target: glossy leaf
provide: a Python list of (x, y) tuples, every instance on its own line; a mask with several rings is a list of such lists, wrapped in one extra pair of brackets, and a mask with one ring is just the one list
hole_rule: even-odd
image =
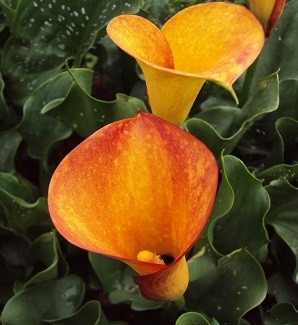
[(279, 270), (268, 279), (268, 293), (274, 297), (278, 303), (284, 303), (288, 302), (294, 305), (298, 305), (298, 285), (293, 281), (291, 271), (289, 268), (287, 263), (283, 263)]
[(232, 152), (235, 147), (247, 130), (257, 121), (261, 119), (266, 115), (276, 110), (278, 106), (278, 77), (276, 73), (271, 76), (261, 79), (258, 83), (254, 93), (250, 100), (245, 103), (242, 109), (227, 107), (216, 107), (207, 109), (197, 116), (186, 121), (185, 126), (186, 129), (195, 136), (206, 143), (212, 150), (216, 157), (219, 157), (223, 149), (225, 154), (228, 154)]
[(0, 202), (6, 214), (8, 224), (19, 233), (26, 234), (27, 230), (37, 224), (46, 225), (50, 226), (51, 224), (48, 213), (46, 199), (42, 197), (31, 203), (35, 196), (32, 192), (33, 190), (30, 184), (19, 179), (10, 174), (0, 173)]
[(272, 308), (265, 317), (264, 321), (264, 325), (277, 325), (284, 324), (293, 325), (297, 324), (298, 316), (298, 312), (293, 305), (286, 303), (281, 303), (272, 307)]
[(262, 180), (263, 183), (267, 185), (272, 181), (279, 179), (283, 180), (287, 180), (289, 183), (293, 183), (297, 182), (298, 174), (298, 164), (289, 165), (283, 164), (279, 165), (276, 165), (269, 168), (257, 174), (257, 177)]
[[(254, 177), (240, 160), (232, 156), (224, 156), (222, 159), (222, 172), (225, 177), (222, 180), (222, 184), (216, 199), (215, 208), (212, 215), (212, 221), (209, 230), (209, 237), (213, 245), (217, 251), (225, 255), (241, 247), (246, 248), (259, 260), (262, 261), (266, 258), (267, 252), (268, 239), (266, 230), (264, 226), (264, 217), (270, 206), (269, 196), (259, 180)], [(228, 211), (223, 205), (227, 197), (228, 196), (228, 200), (233, 202)], [(229, 196), (226, 192), (225, 188), (229, 189)]]
[(270, 196), (271, 202), (271, 206), (269, 211), (266, 217), (266, 222), (274, 227), (274, 228), (281, 238), (285, 241), (292, 251), (296, 258), (296, 268), (293, 275), (293, 279), (298, 285), (298, 233), (297, 214), (296, 212), (298, 208), (298, 189), (290, 184), (284, 180), (278, 180), (276, 181), (272, 181), (268, 187), (266, 188)]
[(18, 5), (19, 0), (0, 0), (0, 6), (5, 14), (7, 18), (8, 24), (9, 22), (10, 27), (12, 27), (14, 21), (16, 9), (17, 4)]
[(9, 109), (5, 100), (3, 92), (4, 88), (4, 80), (3, 82), (1, 71), (0, 74), (0, 126), (6, 126), (8, 123), (13, 114), (12, 113)]
[(42, 265), (42, 270), (40, 270), (23, 283), (18, 282), (17, 287), (18, 291), (19, 291), (35, 284), (55, 279), (60, 275), (66, 275), (68, 271), (68, 266), (61, 252), (55, 233), (51, 232), (52, 233), (44, 233), (38, 238), (34, 241), (30, 248), (30, 252), (35, 259)]
[(127, 266), (123, 262), (95, 253), (89, 252), (88, 255), (91, 265), (102, 285), (105, 293), (109, 293), (118, 287), (120, 282), (122, 279), (124, 270)]
[(72, 128), (78, 133), (83, 136), (86, 137), (105, 125), (117, 120), (129, 117), (134, 116), (138, 110), (146, 110), (143, 102), (135, 98), (126, 96), (122, 94), (118, 94), (116, 100), (109, 102), (101, 101), (96, 99), (90, 95), (91, 91), (93, 72), (87, 69), (71, 69), (69, 71), (74, 81), (66, 97), (62, 100), (50, 102), (43, 108), (42, 113), (47, 113), (47, 115), (51, 115), (61, 120), (67, 125)]
[(50, 79), (37, 90), (26, 102), (24, 106), (24, 110), (23, 119), (18, 128), (19, 131), (24, 138), (28, 146), (28, 151), (31, 157), (41, 159), (46, 163), (49, 152), (52, 146), (57, 142), (68, 137), (71, 133), (71, 129), (60, 121), (50, 116), (41, 114), (41, 111), (44, 106), (50, 103), (56, 102), (61, 102), (68, 94), (73, 83), (73, 80), (67, 71)]
[(294, 0), (295, 1), (290, 1), (286, 4), (283, 12), (281, 18), (269, 37), (261, 54), (258, 69), (257, 76), (260, 77), (273, 73), (280, 69), (280, 79), (281, 81), (289, 79), (298, 79), (298, 43), (296, 42), (298, 23), (297, 15), (298, 7), (298, 2)]
[(16, 131), (12, 130), (4, 133), (0, 136), (0, 172), (13, 172), (15, 171), (14, 160), (16, 152), (22, 139), (22, 136)]
[(210, 325), (210, 324), (206, 318), (202, 315), (198, 313), (193, 312), (189, 312), (180, 316), (177, 320), (175, 324), (178, 325)]
[(130, 303), (132, 309), (141, 311), (144, 310), (153, 310), (161, 307), (165, 304), (158, 302), (154, 302), (146, 299), (142, 296), (138, 287), (131, 277), (137, 274), (129, 268), (126, 264), (117, 260), (98, 254), (89, 252), (89, 259), (94, 270), (103, 287), (105, 293), (107, 293), (111, 302), (115, 304), (120, 303)]
[(122, 278), (117, 284), (115, 289), (109, 294), (109, 298), (111, 302), (115, 304), (122, 303), (130, 303), (133, 310), (141, 311), (148, 310), (155, 310), (162, 307), (166, 304), (163, 302), (152, 301), (147, 299), (142, 296), (139, 288), (134, 282), (132, 277), (137, 274), (130, 268), (126, 267), (123, 272)]
[(14, 296), (8, 301), (3, 310), (1, 315), (1, 319), (3, 323), (14, 325), (22, 325), (24, 324), (37, 325), (41, 324), (43, 320), (48, 320), (61, 318), (69, 316), (74, 313), (80, 304), (81, 304), (84, 292), (84, 283), (78, 276), (70, 275), (70, 276), (57, 280), (50, 281), (31, 287), (20, 292)]
[(2, 54), (2, 71), (8, 81), (9, 88), (13, 96), (14, 102), (23, 102), (39, 85), (55, 75), (65, 63), (65, 59), (72, 58), (78, 64), (86, 51), (92, 47), (98, 33), (112, 17), (125, 13), (135, 13), (139, 10), (140, 5), (138, 0), (128, 0), (124, 2), (114, 1), (105, 2), (101, 1), (93, 1), (71, 2), (71, 6), (68, 0), (61, 0), (54, 2), (35, 0), (20, 0), (17, 7), (11, 32), (13, 36), (7, 43)]
[(198, 313), (194, 312), (187, 312), (189, 313), (182, 314), (177, 320), (175, 324), (176, 325), (210, 325), (209, 321), (202, 315)]
[(74, 314), (66, 318), (50, 321), (46, 321), (45, 324), (62, 325), (82, 325), (80, 324), (89, 325), (107, 325), (109, 324), (102, 310), (100, 303), (96, 300), (90, 300), (85, 304)]
[(266, 294), (266, 279), (260, 264), (256, 261), (254, 257), (245, 250), (238, 250), (229, 255), (223, 257), (216, 263), (209, 255), (207, 248), (203, 254), (189, 260), (190, 280), (189, 287), (185, 294), (187, 305), (193, 310), (202, 311), (210, 317), (214, 317), (221, 323), (237, 324), (242, 316), (248, 311), (262, 302)]

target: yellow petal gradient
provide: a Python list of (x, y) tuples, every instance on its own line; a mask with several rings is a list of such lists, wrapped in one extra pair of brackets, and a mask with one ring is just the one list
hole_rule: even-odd
[(266, 34), (266, 36), (269, 36), (274, 26), (279, 19), (284, 7), (286, 0), (249, 0), (250, 9), (254, 13), (261, 23), (262, 24)]
[(241, 75), (260, 53), (264, 43), (264, 32), (261, 25), (252, 13), (243, 6), (220, 2), (195, 5), (182, 10), (167, 21), (161, 31), (149, 21), (141, 17), (130, 15), (124, 15), (116, 17), (110, 21), (107, 27), (108, 34), (117, 45), (129, 54), (136, 58), (142, 69), (145, 77), (150, 105), (154, 114), (176, 125), (182, 125), (199, 91), (206, 80), (211, 80), (225, 87), (236, 97), (232, 87), (233, 82)]
[[(214, 156), (205, 145), (183, 130), (151, 114), (139, 113), (136, 117), (115, 122), (101, 129), (88, 138), (65, 157), (54, 173), (50, 183), (48, 200), (51, 217), (58, 231), (70, 242), (82, 248), (119, 259), (131, 266), (141, 275), (135, 278), (146, 298), (156, 300), (177, 300), (184, 292), (188, 283), (188, 273), (184, 257), (204, 227), (212, 207), (217, 187), (218, 169)], [(157, 256), (172, 256), (174, 261), (168, 264), (150, 261), (150, 252)], [(145, 255), (145, 261), (138, 255), (143, 251), (148, 251)], [(173, 292), (173, 283), (178, 283)]]

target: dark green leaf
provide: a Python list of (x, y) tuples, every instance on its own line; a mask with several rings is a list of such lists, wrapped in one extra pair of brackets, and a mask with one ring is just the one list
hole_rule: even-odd
[(1, 319), (4, 324), (15, 325), (22, 325), (26, 324), (35, 325), (40, 325), (43, 320), (48, 320), (68, 317), (73, 314), (81, 303), (84, 293), (84, 283), (80, 278), (74, 275), (69, 276), (59, 280), (49, 281), (26, 289), (20, 292), (11, 298), (4, 307), (1, 317)]
[(103, 286), (105, 292), (109, 294), (110, 301), (115, 304), (123, 302), (130, 302), (132, 309), (141, 311), (142, 310), (150, 310), (159, 308), (164, 304), (145, 299), (141, 294), (138, 287), (133, 280), (133, 276), (137, 274), (132, 269), (122, 262), (105, 256), (93, 253), (89, 253), (89, 259), (96, 274)]
[(261, 55), (258, 70), (258, 76), (261, 77), (272, 73), (280, 69), (280, 80), (291, 79), (298, 79), (298, 44), (297, 40), (298, 22), (298, 18), (297, 14), (298, 10), (298, 2), (295, 0), (293, 1), (289, 1), (285, 7), (280, 20), (267, 40)]
[(284, 263), (283, 267), (284, 271), (277, 272), (270, 277), (268, 281), (268, 293), (274, 297), (278, 303), (285, 302), (289, 302), (295, 304), (293, 305), (298, 305), (298, 286), (292, 279), (291, 274), (291, 270), (289, 270), (288, 263)]
[(72, 86), (65, 100), (57, 102), (51, 102), (43, 108), (42, 112), (52, 115), (61, 120), (67, 125), (71, 127), (82, 136), (86, 137), (88, 136), (103, 126), (116, 120), (134, 116), (138, 110), (146, 110), (143, 102), (135, 98), (127, 96), (119, 93), (116, 100), (108, 102), (98, 100), (90, 96), (92, 83), (93, 71), (86, 69), (71, 69), (70, 72), (75, 81)]
[(286, 180), (291, 183), (292, 182), (294, 183), (298, 181), (298, 164), (292, 165), (288, 165), (282, 164), (280, 165), (276, 165), (269, 168), (257, 174), (257, 177), (262, 180), (263, 183), (267, 184), (274, 180), (280, 179), (282, 180)]
[(35, 284), (58, 278), (59, 273), (63, 276), (67, 274), (68, 270), (68, 266), (62, 255), (55, 233), (51, 232), (52, 233), (45, 233), (35, 240), (30, 249), (30, 252), (34, 258), (42, 264), (42, 269), (35, 274), (28, 280), (23, 283), (18, 283), (17, 286), (18, 291), (19, 291)]
[(202, 315), (198, 313), (194, 312), (189, 312), (180, 316), (177, 320), (175, 324), (178, 325), (210, 325), (209, 321)]
[(271, 206), (269, 211), (266, 217), (266, 222), (274, 227), (275, 230), (284, 241), (285, 241), (292, 251), (296, 258), (296, 268), (293, 277), (294, 281), (298, 284), (298, 225), (297, 221), (298, 201), (298, 189), (294, 187), (284, 180), (279, 180), (275, 181), (272, 181), (268, 187), (266, 188), (270, 196), (271, 202)]
[(68, 72), (64, 72), (49, 80), (38, 89), (26, 102), (24, 106), (24, 110), (23, 119), (18, 129), (24, 138), (28, 146), (28, 151), (31, 157), (43, 160), (45, 163), (47, 160), (48, 154), (53, 144), (68, 137), (71, 133), (71, 129), (61, 122), (54, 118), (40, 113), (43, 107), (47, 104), (56, 104), (64, 100), (64, 99), (68, 94), (73, 83), (73, 79)]
[(292, 325), (297, 325), (298, 321), (298, 312), (293, 305), (286, 303), (281, 303), (276, 305), (275, 305), (265, 317), (264, 321), (264, 325), (279, 325), (283, 324)]
[(35, 202), (31, 203), (34, 198), (32, 191), (32, 186), (27, 182), (24, 183), (23, 181), (10, 174), (0, 173), (0, 206), (2, 206), (6, 214), (8, 224), (19, 233), (26, 234), (28, 229), (37, 225), (43, 225), (50, 226), (51, 222), (48, 213), (47, 204), (46, 199), (42, 197), (37, 199)]
[[(231, 156), (224, 156), (222, 159), (222, 172), (224, 176), (216, 200), (215, 209), (212, 215), (213, 220), (210, 226), (209, 232), (210, 240), (217, 251), (225, 255), (238, 248), (245, 247), (258, 259), (263, 262), (266, 257), (268, 241), (266, 230), (264, 226), (264, 217), (269, 208), (270, 204), (269, 197), (261, 182), (252, 175), (241, 161), (235, 157)], [(232, 206), (229, 204), (233, 201)]]
[(170, 1), (166, 0), (148, 0), (143, 2), (143, 6), (142, 9), (146, 11), (149, 15), (146, 19), (152, 20), (158, 25), (160, 26), (164, 24), (173, 14), (174, 12), (171, 6), (171, 5)]
[(0, 136), (0, 172), (13, 172), (15, 171), (14, 162), (15, 155), (20, 143), (22, 139), (21, 135), (16, 131), (12, 130), (6, 132), (1, 135)]
[(74, 314), (69, 317), (62, 319), (52, 321), (48, 321), (44, 323), (50, 324), (57, 325), (106, 325), (110, 324), (107, 321), (100, 304), (98, 301), (92, 300), (93, 301), (89, 301), (84, 305)]
[(3, 82), (1, 71), (0, 74), (0, 126), (3, 127), (7, 126), (9, 121), (12, 117), (13, 115), (11, 111), (9, 109), (7, 105), (3, 94), (4, 86), (4, 80)]
[(33, 265), (34, 259), (29, 252), (30, 242), (28, 239), (18, 235), (10, 229), (0, 227), (0, 253), (3, 257), (5, 261), (8, 266), (19, 267), (29, 267)]
[(114, 259), (95, 253), (89, 252), (88, 254), (89, 260), (94, 270), (104, 289), (105, 293), (109, 293), (115, 289), (116, 289), (123, 276), (124, 269), (127, 267), (124, 263)]
[[(226, 154), (231, 153), (246, 131), (257, 121), (261, 119), (267, 114), (276, 110), (278, 106), (278, 98), (279, 94), (278, 85), (278, 78), (277, 74), (273, 74), (273, 75), (260, 79), (254, 91), (253, 95), (244, 105), (242, 109), (222, 107), (217, 107), (209, 108), (207, 111), (197, 115), (197, 118), (192, 118), (185, 122), (185, 126), (187, 130), (208, 145), (215, 155), (217, 157), (219, 157), (222, 151)], [(225, 127), (221, 125), (225, 123)]]
[(204, 254), (189, 260), (190, 282), (185, 295), (187, 304), (191, 310), (202, 311), (210, 317), (215, 317), (220, 323), (237, 324), (241, 318), (245, 313), (261, 303), (265, 297), (266, 293), (266, 281), (265, 276), (261, 267), (255, 258), (243, 249), (234, 252), (222, 258), (218, 261), (218, 265), (210, 258), (207, 249)]
[(11, 32), (13, 36), (6, 44), (2, 56), (2, 67), (3, 73), (8, 81), (10, 91), (13, 95), (14, 102), (23, 102), (28, 96), (34, 90), (41, 84), (56, 74), (65, 63), (65, 59), (73, 58), (78, 66), (82, 57), (93, 45), (97, 34), (106, 24), (112, 17), (125, 13), (136, 13), (140, 7), (139, 0), (128, 0), (124, 2), (116, 0), (104, 1), (88, 0), (76, 1), (62, 0), (56, 1), (44, 0), (20, 0), (15, 14), (13, 27)]
[(0, 6), (5, 14), (7, 18), (7, 20), (11, 28), (12, 28), (15, 16), (16, 10), (17, 5), (20, 0), (0, 0)]

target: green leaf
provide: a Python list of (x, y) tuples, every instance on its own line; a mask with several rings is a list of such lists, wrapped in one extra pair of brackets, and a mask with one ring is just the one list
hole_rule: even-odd
[(43, 320), (48, 320), (68, 317), (73, 314), (81, 303), (84, 293), (84, 283), (80, 278), (74, 275), (69, 276), (59, 280), (49, 281), (26, 289), (20, 292), (11, 298), (4, 307), (3, 311), (1, 315), (1, 319), (4, 324), (15, 325), (22, 325), (26, 324), (35, 325), (40, 325)]
[(261, 54), (258, 70), (258, 76), (261, 77), (272, 73), (280, 69), (280, 80), (291, 79), (298, 79), (298, 44), (297, 39), (298, 19), (297, 15), (298, 9), (298, 2), (294, 0), (287, 3), (285, 7), (280, 20), (267, 40), (264, 48)]
[(282, 180), (286, 180), (291, 183), (292, 181), (293, 183), (297, 182), (298, 176), (298, 164), (292, 165), (280, 164), (282, 165), (276, 165), (269, 168), (259, 173), (257, 173), (257, 177), (262, 180), (263, 184), (267, 184), (274, 180), (280, 179)]
[(72, 130), (60, 121), (48, 115), (41, 114), (41, 110), (46, 104), (63, 101), (68, 94), (73, 83), (73, 80), (67, 71), (60, 74), (49, 80), (38, 89), (26, 102), (24, 106), (23, 119), (18, 127), (18, 131), (22, 134), (28, 146), (28, 152), (31, 157), (39, 159), (46, 163), (49, 152), (52, 146), (57, 142), (70, 136)]
[(257, 121), (261, 119), (266, 115), (276, 110), (278, 106), (279, 91), (277, 74), (274, 74), (267, 77), (260, 79), (256, 87), (253, 95), (244, 105), (241, 109), (230, 107), (213, 107), (197, 115), (197, 118), (192, 118), (186, 121), (185, 126), (188, 131), (209, 146), (217, 158), (219, 157), (222, 151), (226, 154), (231, 153), (247, 130)]
[[(30, 241), (22, 236), (20, 236), (10, 229), (4, 227), (0, 227), (0, 252), (3, 257), (8, 268), (12, 266), (19, 269), (29, 267), (31, 267), (34, 262), (34, 259), (30, 253), (29, 254)], [(19, 272), (22, 273), (24, 272)]]
[(36, 225), (40, 225), (49, 227), (51, 223), (48, 213), (47, 204), (46, 199), (42, 197), (38, 198), (35, 202), (31, 203), (29, 202), (34, 199), (32, 185), (8, 173), (0, 173), (0, 206), (2, 206), (5, 212), (7, 219), (9, 225), (20, 234), (27, 234), (28, 229)]
[(0, 6), (5, 14), (7, 18), (8, 23), (10, 27), (11, 28), (12, 28), (15, 16), (16, 10), (17, 5), (20, 0), (0, 0)]
[(74, 59), (76, 65), (79, 66), (82, 56), (91, 48), (95, 41), (97, 35), (103, 28), (111, 18), (124, 13), (136, 13), (140, 8), (139, 0), (127, 0), (124, 2), (116, 0), (104, 1), (75, 1), (61, 0), (57, 1), (27, 0), (20, 0), (15, 14), (13, 27), (11, 31), (12, 37), (5, 45), (2, 55), (2, 71), (8, 82), (8, 86), (11, 92), (12, 98), (15, 103), (23, 103), (30, 93), (34, 90), (41, 84), (56, 74), (65, 63), (65, 59)]
[(109, 294), (110, 301), (115, 304), (125, 302), (131, 303), (131, 309), (140, 311), (157, 309), (164, 305), (164, 303), (156, 302), (145, 299), (141, 294), (138, 286), (133, 282), (133, 276), (137, 274), (132, 269), (122, 262), (102, 255), (89, 252), (89, 259), (93, 268), (103, 287), (105, 293)]
[(91, 91), (93, 72), (87, 69), (70, 69), (69, 71), (75, 81), (72, 86), (66, 98), (62, 101), (50, 103), (43, 108), (42, 113), (47, 113), (61, 120), (67, 125), (71, 127), (78, 133), (84, 137), (88, 136), (103, 126), (116, 120), (134, 116), (138, 110), (147, 110), (141, 100), (121, 94), (118, 94), (116, 100), (109, 102), (98, 100), (90, 95)]
[(19, 146), (22, 139), (21, 135), (16, 131), (15, 130), (11, 130), (6, 132), (1, 135), (0, 136), (0, 172), (13, 172), (15, 171), (14, 160), (16, 152)]
[(4, 262), (1, 255), (0, 256), (0, 266), (1, 264), (0, 273), (0, 293), (1, 291), (0, 300), (0, 305), (4, 305), (11, 297), (13, 294), (13, 283), (15, 279), (13, 275), (9, 272), (7, 268), (5, 267)]
[(143, 4), (142, 9), (148, 13), (150, 15), (146, 18), (152, 21), (156, 24), (160, 26), (162, 26), (174, 13), (173, 8), (172, 10), (171, 3), (167, 0), (148, 0), (143, 2)]
[(1, 127), (5, 127), (10, 124), (11, 120), (13, 120), (14, 115), (7, 105), (5, 100), (3, 92), (4, 88), (4, 80), (3, 82), (1, 71), (0, 74), (0, 125)]
[(271, 182), (266, 188), (269, 194), (271, 201), (271, 206), (269, 211), (266, 217), (266, 222), (272, 226), (279, 235), (286, 243), (290, 248), (296, 258), (296, 268), (294, 272), (293, 277), (294, 281), (298, 284), (298, 225), (297, 221), (298, 201), (298, 189), (290, 184), (284, 180), (277, 180)]
[(278, 134), (280, 138), (280, 149), (282, 153), (283, 157), (283, 162), (287, 163), (291, 163), (293, 161), (297, 161), (298, 163), (298, 153), (296, 149), (297, 149), (298, 137), (298, 121), (294, 120), (295, 119), (288, 118), (284, 117), (286, 118), (281, 118), (277, 120), (276, 125), (276, 127)]
[(237, 324), (245, 313), (261, 303), (265, 297), (266, 293), (266, 278), (260, 265), (254, 257), (245, 249), (241, 249), (219, 259), (217, 265), (206, 249), (205, 254), (193, 258), (188, 261), (190, 276), (190, 283), (185, 295), (187, 306), (194, 311), (202, 311), (210, 317), (215, 317), (220, 323)]
[(58, 320), (48, 321), (44, 322), (48, 324), (59, 325), (107, 325), (109, 324), (103, 312), (100, 304), (98, 301), (92, 300), (93, 301), (89, 301), (84, 305), (74, 314), (66, 318), (60, 319)]
[(238, 158), (231, 156), (224, 156), (222, 159), (222, 170), (223, 176), (218, 195), (217, 196), (208, 233), (210, 241), (218, 252), (225, 255), (239, 248), (246, 248), (259, 260), (263, 262), (267, 255), (267, 246), (269, 242), (264, 224), (264, 217), (269, 208), (270, 204), (269, 197), (261, 182), (252, 175)]
[(209, 321), (202, 315), (198, 313), (194, 312), (188, 312), (186, 313), (181, 315), (177, 320), (175, 324), (176, 325), (210, 325)]
[(278, 303), (285, 302), (289, 302), (295, 305), (298, 305), (298, 285), (292, 280), (291, 275), (291, 270), (289, 270), (289, 263), (285, 263), (282, 265), (282, 269), (275, 273), (269, 278), (268, 283), (268, 293), (274, 297)]
[(122, 279), (124, 270), (127, 266), (122, 262), (118, 260), (98, 254), (90, 252), (88, 252), (88, 257), (93, 269), (95, 272), (103, 287), (104, 293), (109, 293), (115, 289), (119, 285), (119, 281)]
[(298, 316), (298, 312), (293, 305), (286, 303), (281, 303), (272, 307), (272, 308), (269, 312), (265, 317), (264, 321), (264, 325), (279, 325), (284, 324), (291, 325), (295, 325), (297, 324)]
[(28, 280), (23, 283), (18, 282), (17, 286), (17, 290), (19, 291), (24, 289), (35, 284), (51, 280), (57, 278), (59, 274), (65, 276), (68, 272), (68, 266), (61, 252), (57, 239), (55, 232), (51, 232), (49, 233), (44, 233), (38, 238), (33, 243), (30, 248), (30, 252), (35, 259), (40, 262), (42, 266), (42, 270), (40, 270), (35, 274)]

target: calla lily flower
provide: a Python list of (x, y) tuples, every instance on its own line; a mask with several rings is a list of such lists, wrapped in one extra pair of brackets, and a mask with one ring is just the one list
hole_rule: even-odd
[(249, 0), (249, 2), (250, 10), (254, 13), (261, 23), (262, 24), (266, 34), (266, 36), (269, 36), (273, 28), (279, 19), (283, 10), (286, 0)]
[(219, 2), (194, 5), (179, 12), (167, 21), (161, 30), (149, 21), (136, 15), (120, 15), (111, 20), (107, 26), (107, 32), (111, 39), (123, 50), (135, 58), (143, 71), (146, 82), (149, 101), (153, 114), (158, 116), (176, 125), (180, 125), (184, 122), (197, 95), (206, 80), (211, 80), (228, 89), (233, 95), (237, 99), (232, 87), (233, 82), (241, 75), (260, 53), (264, 43), (264, 32), (261, 25), (254, 15), (243, 6)]
[(207, 220), (213, 204), (218, 182), (218, 168), (214, 156), (204, 144), (185, 131), (151, 114), (138, 113), (135, 117), (111, 123), (93, 134), (67, 155), (54, 172), (49, 188), (49, 208), (52, 219), (57, 229), (68, 241), (84, 249), (109, 256), (121, 260), (130, 266), (139, 274), (134, 279), (139, 286), (143, 296), (151, 300), (170, 301), (178, 299), (184, 292), (188, 284), (188, 271), (185, 255), (200, 234)]

